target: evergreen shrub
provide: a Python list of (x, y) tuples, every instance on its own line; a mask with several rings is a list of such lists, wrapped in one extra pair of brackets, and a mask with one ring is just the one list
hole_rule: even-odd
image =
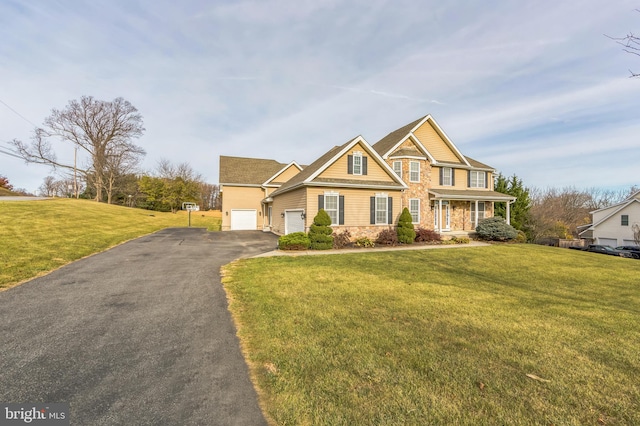
[(506, 223), (504, 219), (500, 217), (491, 217), (480, 220), (476, 228), (476, 232), (481, 239), (496, 241), (506, 241), (515, 239), (518, 235), (517, 230), (510, 225)]
[(320, 209), (316, 216), (314, 217), (314, 221), (310, 228), (309, 232), (310, 248), (316, 250), (325, 250), (333, 248), (334, 239), (332, 235), (331, 220), (329, 215), (324, 209)]
[(278, 248), (281, 250), (305, 250), (309, 249), (310, 245), (310, 241), (306, 233), (302, 232), (293, 233), (281, 236), (278, 240)]
[(405, 207), (400, 215), (398, 224), (396, 232), (397, 232), (398, 242), (406, 244), (413, 244), (416, 234), (409, 209)]

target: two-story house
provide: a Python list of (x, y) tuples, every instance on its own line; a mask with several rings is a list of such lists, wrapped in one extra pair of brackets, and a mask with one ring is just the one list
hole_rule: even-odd
[(384, 228), (395, 224), (403, 208), (407, 207), (412, 214), (415, 226), (435, 230), (443, 234), (473, 231), (479, 219), (492, 216), (495, 202), (505, 203), (508, 210), (515, 197), (493, 191), (493, 168), (463, 155), (446, 135), (431, 116), (427, 115), (390, 133), (372, 146), (361, 136), (332, 148), (310, 165), (303, 168), (295, 163), (284, 164), (275, 161), (220, 156), (220, 183), (222, 195), (223, 229), (261, 229), (281, 234), (299, 231), (307, 231), (319, 209), (324, 208), (332, 219), (334, 231), (349, 230), (353, 237), (362, 236), (374, 237)]

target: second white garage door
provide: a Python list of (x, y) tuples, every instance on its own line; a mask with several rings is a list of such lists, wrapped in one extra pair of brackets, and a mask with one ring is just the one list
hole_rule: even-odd
[(257, 230), (257, 210), (237, 210), (231, 209), (231, 230)]
[(305, 227), (303, 215), (304, 211), (302, 210), (291, 210), (289, 211), (285, 211), (285, 234), (288, 234), (296, 232), (305, 232)]

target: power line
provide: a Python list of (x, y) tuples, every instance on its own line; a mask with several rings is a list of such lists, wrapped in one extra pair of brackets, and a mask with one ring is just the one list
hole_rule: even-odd
[(0, 103), (1, 103), (10, 110), (22, 119), (33, 126), (37, 128), (39, 128), (39, 126), (35, 124), (18, 112), (9, 105), (6, 103), (1, 99), (0, 98)]
[(2, 154), (13, 157), (23, 160), (24, 160), (24, 158), (16, 154), (9, 151), (3, 150), (5, 149), (0, 148), (0, 154)]

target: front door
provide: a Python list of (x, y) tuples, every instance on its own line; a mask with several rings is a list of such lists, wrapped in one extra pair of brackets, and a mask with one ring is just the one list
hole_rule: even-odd
[(440, 212), (440, 205), (438, 201), (434, 201), (434, 229), (444, 231), (450, 231), (450, 206), (448, 201), (442, 201), (442, 212)]

